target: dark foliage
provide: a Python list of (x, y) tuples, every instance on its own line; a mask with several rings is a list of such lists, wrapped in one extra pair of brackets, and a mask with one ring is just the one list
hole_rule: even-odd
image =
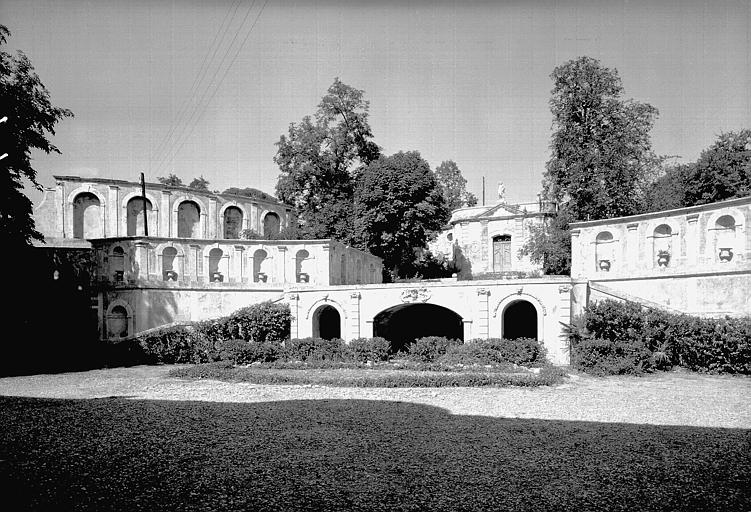
[(376, 337), (372, 338), (358, 338), (349, 342), (349, 349), (355, 362), (360, 362), (364, 363), (368, 361), (377, 362), (387, 361), (389, 357), (390, 342), (382, 337)]

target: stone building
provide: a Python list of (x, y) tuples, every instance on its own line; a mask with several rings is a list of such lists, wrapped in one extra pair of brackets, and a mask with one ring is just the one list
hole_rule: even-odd
[(588, 282), (588, 301), (603, 297), (625, 298), (687, 313), (705, 316), (744, 315), (751, 313), (751, 232), (748, 228), (751, 217), (751, 196), (721, 202), (640, 215), (571, 224), (572, 246), (572, 279), (576, 282)]
[(521, 249), (529, 239), (531, 227), (541, 224), (546, 216), (550, 216), (550, 209), (540, 203), (507, 204), (500, 202), (491, 206), (477, 206), (458, 209), (454, 211), (450, 220), (450, 227), (439, 234), (436, 240), (430, 244), (429, 248), (434, 255), (441, 256), (453, 262), (462, 277), (477, 276), (492, 274), (511, 274), (524, 275), (541, 274), (541, 266), (530, 261), (529, 257), (521, 254)]

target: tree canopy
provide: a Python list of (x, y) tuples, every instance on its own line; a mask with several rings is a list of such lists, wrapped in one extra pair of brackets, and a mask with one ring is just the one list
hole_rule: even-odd
[(358, 237), (372, 254), (382, 257), (386, 268), (392, 269), (394, 275), (404, 277), (413, 274), (415, 261), (426, 246), (427, 240), (442, 228), (449, 214), (441, 188), (427, 162), (415, 151), (397, 153), (388, 157), (382, 157), (372, 163), (362, 172), (356, 189), (355, 210)]
[(188, 187), (198, 190), (205, 191), (209, 191), (209, 181), (207, 180), (201, 175), (200, 177), (194, 179), (189, 183)]
[[(14, 55), (0, 49), (0, 118), (4, 119), (0, 124), (0, 155), (6, 155), (0, 161), (0, 186), (3, 196), (0, 206), (0, 221), (5, 250), (15, 247), (29, 246), (33, 240), (43, 240), (42, 236), (35, 228), (32, 212), (32, 203), (24, 192), (24, 179), (41, 191), (41, 187), (36, 178), (36, 171), (31, 165), (32, 151), (36, 149), (49, 153), (61, 153), (47, 138), (55, 133), (55, 125), (64, 118), (74, 116), (70, 110), (52, 106), (50, 99), (50, 94), (36, 73), (30, 61), (24, 53), (19, 51)], [(5, 26), (0, 25), (0, 46), (5, 45), (10, 33)]]
[(437, 180), (442, 190), (445, 202), (449, 211), (452, 211), (458, 208), (477, 205), (477, 198), (471, 193), (466, 191), (466, 180), (462, 175), (456, 163), (450, 159), (442, 162), (435, 170)]
[(164, 177), (157, 177), (157, 179), (162, 185), (173, 186), (185, 186), (181, 178), (171, 172), (168, 176)]
[(686, 186), (685, 206), (702, 204), (751, 195), (751, 129), (744, 129), (737, 132), (722, 133), (710, 147), (703, 151), (689, 175)]
[(364, 92), (344, 84), (337, 77), (322, 99), (313, 117), (305, 116), (299, 124), (290, 124), (287, 135), (282, 135), (277, 144), (278, 149), (274, 159), (280, 169), (276, 190), (277, 196), (280, 200), (295, 207), (298, 213), (299, 235), (303, 238), (324, 238), (333, 237), (348, 243), (353, 242), (354, 224), (352, 217), (354, 188), (358, 173), (380, 155), (380, 149), (372, 140), (373, 136), (368, 121), (369, 104), (364, 98)]

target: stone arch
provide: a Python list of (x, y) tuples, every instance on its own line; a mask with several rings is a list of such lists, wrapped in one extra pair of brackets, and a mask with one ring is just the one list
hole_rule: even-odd
[(122, 244), (117, 243), (111, 246), (108, 255), (108, 261), (109, 273), (114, 282), (123, 282), (125, 278), (125, 270), (129, 268), (129, 257), (127, 248)]
[[(171, 242), (166, 242), (156, 246), (154, 251), (159, 261), (158, 266), (161, 270), (163, 280), (168, 281), (177, 280), (184, 275), (185, 263), (185, 254), (182, 245)], [(170, 261), (166, 253), (169, 248), (175, 251), (174, 256)]]
[[(130, 236), (136, 236), (141, 235), (144, 233), (137, 229), (135, 235), (130, 235), (129, 203), (135, 199), (141, 200), (141, 196), (140, 192), (131, 192), (122, 197), (121, 204), (122, 213), (120, 223), (120, 233)], [(160, 222), (159, 207), (159, 203), (156, 197), (147, 191), (146, 196), (151, 207), (148, 217), (149, 236), (159, 236)], [(142, 205), (140, 209), (142, 210)]]
[[(229, 276), (229, 263), (230, 251), (222, 248), (218, 243), (214, 243), (203, 248), (204, 268), (205, 275), (209, 282), (220, 282), (228, 280)], [(219, 272), (221, 277), (213, 276), (214, 272)]]
[(730, 208), (714, 212), (709, 216), (707, 226), (707, 236), (705, 252), (711, 262), (734, 262), (739, 260), (739, 254), (744, 254), (746, 249), (744, 241), (745, 227), (745, 218), (742, 212), (734, 208)]
[(69, 223), (68, 227), (69, 237), (82, 239), (99, 238), (104, 238), (106, 235), (106, 208), (107, 204), (104, 196), (92, 187), (80, 187), (69, 194), (67, 206)]
[(616, 261), (616, 256), (615, 245), (617, 241), (612, 231), (606, 230), (598, 231), (594, 241), (595, 251), (594, 249), (595, 259), (594, 263), (596, 272), (609, 272), (615, 267)]
[(276, 211), (265, 211), (262, 216), (262, 234), (263, 236), (268, 239), (278, 238), (282, 225), (282, 218)]
[(385, 338), (391, 343), (391, 352), (397, 352), (404, 349), (418, 338), (429, 336), (441, 336), (451, 339), (464, 340), (464, 318), (452, 308), (428, 302), (411, 302), (399, 304), (383, 309), (373, 317), (373, 335)]
[(544, 318), (547, 314), (546, 308), (538, 298), (529, 294), (521, 292), (516, 293), (510, 294), (499, 300), (493, 310), (492, 318), (497, 318), (494, 328), (494, 332), (498, 333), (498, 337), (503, 337), (504, 329), (504, 317), (508, 307), (514, 303), (522, 301), (529, 303), (535, 309), (536, 315), (536, 334), (538, 340), (544, 340)]
[(300, 283), (303, 282), (310, 282), (311, 272), (311, 268), (312, 259), (309, 252), (305, 249), (299, 249), (295, 255), (295, 272), (296, 282)]
[[(250, 217), (249, 213), (244, 205), (235, 201), (231, 201), (222, 205), (219, 211), (219, 218), (221, 219), (222, 233), (222, 238), (227, 239), (239, 239), (241, 234), (244, 229), (247, 229)], [(235, 233), (228, 232), (228, 226), (227, 211), (231, 209), (238, 209), (240, 214), (239, 224), (236, 228), (237, 237), (230, 237), (227, 235)], [(235, 226), (229, 226), (229, 231), (235, 231)]]
[(132, 308), (128, 303), (121, 299), (115, 299), (108, 305), (105, 324), (106, 336), (109, 339), (120, 339), (134, 335), (134, 317)]
[(338, 309), (329, 304), (322, 304), (312, 313), (312, 335), (319, 338), (328, 339), (342, 338), (343, 326), (343, 318)]
[(271, 277), (268, 268), (270, 261), (269, 253), (263, 249), (257, 249), (253, 254), (252, 258), (253, 260), (253, 282), (269, 282)]
[(179, 196), (172, 201), (171, 212), (171, 236), (175, 237), (179, 237), (179, 224), (178, 213), (181, 204), (188, 201), (196, 204), (198, 208), (198, 214), (197, 236), (193, 236), (189, 238), (205, 238), (206, 232), (208, 207), (202, 199), (192, 194)]

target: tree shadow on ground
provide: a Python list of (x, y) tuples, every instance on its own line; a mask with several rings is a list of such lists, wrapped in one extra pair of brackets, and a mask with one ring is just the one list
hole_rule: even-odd
[(98, 510), (630, 510), (748, 510), (751, 506), (751, 434), (750, 430), (481, 417), (453, 415), (440, 408), (410, 403), (356, 400), (285, 401), (248, 404), (181, 401), (155, 401), (122, 399), (64, 400), (0, 397), (0, 486), (11, 491), (21, 509)]

